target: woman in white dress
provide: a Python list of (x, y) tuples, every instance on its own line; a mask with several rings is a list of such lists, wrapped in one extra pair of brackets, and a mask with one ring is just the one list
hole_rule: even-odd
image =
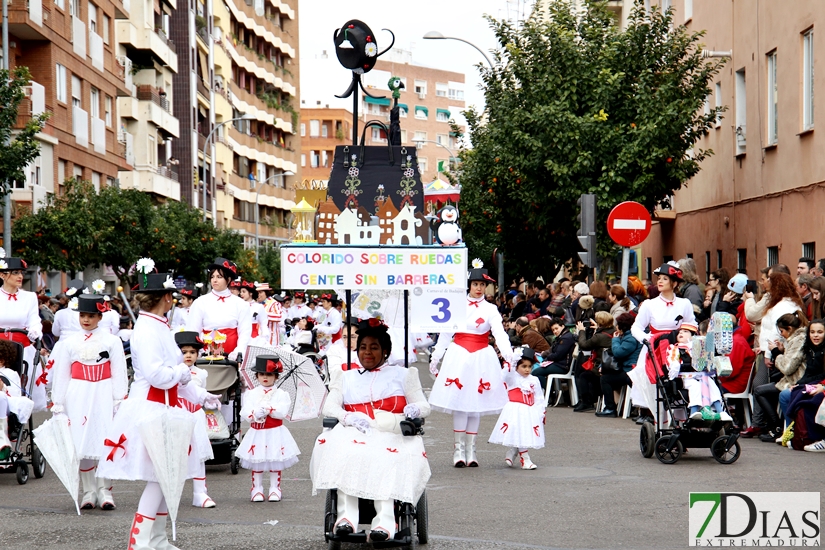
[[(28, 376), (35, 379), (31, 397), (34, 402), (34, 411), (45, 411), (47, 404), (46, 388), (48, 371), (44, 377), (42, 361), (32, 373), (31, 367), (34, 363), (36, 351), (32, 343), (42, 337), (42, 326), (36, 294), (22, 289), (25, 271), (28, 266), (22, 258), (5, 257), (5, 252), (0, 247), (0, 279), (2, 283), (0, 290), (0, 329), (18, 329), (26, 331), (25, 333), (0, 331), (0, 338), (16, 341), (24, 346), (24, 360), (29, 366)], [(24, 389), (28, 391), (28, 382), (23, 379)]]
[[(496, 306), (486, 301), (484, 295), (487, 284), (493, 282), (480, 260), (476, 259), (470, 272), (466, 327), (464, 331), (456, 333), (441, 333), (431, 359), (430, 370), (436, 377), (429, 401), (434, 410), (453, 414), (454, 434), (454, 450), (453, 461), (455, 467), (477, 467), (476, 442), (481, 415), (499, 414), (508, 401), (508, 395), (504, 385), (502, 367), (494, 350), (488, 343), (491, 332), (502, 357), (508, 365), (512, 363), (513, 352)], [(438, 364), (443, 356), (442, 369), (438, 371)]]
[(262, 342), (269, 342), (270, 338), (267, 315), (264, 305), (255, 300), (256, 292), (256, 286), (254, 282), (242, 281), (239, 297), (247, 303), (250, 309), (251, 319), (252, 324), (250, 338), (252, 340), (259, 337), (263, 339)]
[[(684, 324), (694, 328), (696, 327), (693, 305), (689, 300), (676, 296), (676, 291), (682, 279), (681, 268), (674, 262), (667, 262), (654, 271), (659, 296), (641, 303), (634, 323), (631, 328), (631, 334), (643, 345), (636, 367), (627, 374), (632, 381), (631, 396), (634, 405), (652, 411), (656, 408), (656, 373), (649, 355), (648, 343), (651, 337), (670, 332), (679, 328)], [(659, 377), (667, 373), (658, 372)]]
[(60, 342), (51, 357), (53, 361), (52, 378), (52, 414), (67, 416), (79, 464), (83, 495), (81, 503), (81, 509), (93, 509), (97, 506), (104, 510), (115, 510), (110, 483), (104, 478), (96, 476), (97, 463), (109, 453), (110, 449), (104, 445), (104, 440), (111, 430), (115, 411), (126, 397), (128, 389), (128, 375), (122, 341), (101, 325), (103, 314), (111, 308), (101, 295), (80, 295), (77, 302), (81, 332), (74, 333)]
[[(169, 273), (152, 273), (154, 262), (138, 274), (139, 284), (136, 290), (136, 297), (141, 309), (132, 337), (132, 361), (134, 376), (127, 399), (123, 402), (115, 416), (111, 432), (104, 442), (109, 453), (98, 469), (98, 476), (114, 479), (147, 481), (130, 530), (129, 550), (162, 548), (173, 549), (166, 537), (167, 505), (141, 434), (141, 424), (164, 412), (169, 407), (180, 407), (179, 398), (212, 409), (220, 408), (220, 399), (189, 382), (191, 378), (189, 367), (182, 362), (182, 355), (169, 328), (165, 315), (173, 306), (174, 283)], [(195, 477), (200, 469), (200, 463), (213, 457), (207, 432), (193, 429), (185, 474), (186, 479)], [(193, 415), (180, 415), (176, 418), (186, 418), (194, 424)], [(144, 258), (139, 263), (152, 261)]]
[(394, 500), (418, 503), (431, 473), (421, 437), (406, 437), (401, 434), (400, 422), (406, 418), (422, 418), (428, 416), (430, 407), (422, 390), (417, 369), (386, 365), (392, 346), (387, 327), (375, 318), (358, 326), (358, 355), (362, 368), (345, 372), (333, 378), (324, 408), (324, 415), (337, 418), (340, 424), (317, 437), (310, 464), (314, 495), (321, 489), (338, 489), (336, 535), (343, 536), (356, 532), (359, 522), (358, 498), (373, 500), (376, 513), (371, 525), (370, 538), (373, 542), (384, 541), (395, 536)]

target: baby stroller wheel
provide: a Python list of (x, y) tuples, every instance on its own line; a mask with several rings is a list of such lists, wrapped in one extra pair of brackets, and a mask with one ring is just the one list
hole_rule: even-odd
[(664, 464), (673, 464), (679, 460), (683, 452), (683, 444), (677, 439), (674, 446), (669, 451), (667, 449), (671, 436), (663, 436), (658, 439), (655, 444), (655, 454), (658, 460)]
[(640, 431), (640, 452), (644, 458), (650, 458), (653, 456), (655, 443), (655, 430), (652, 424), (648, 422), (642, 424)]
[(230, 468), (231, 474), (236, 475), (239, 473), (239, 462), (240, 462), (239, 458), (235, 456), (234, 452), (233, 450), (231, 457), (230, 464)]
[(728, 449), (727, 448), (731, 436), (721, 436), (714, 440), (711, 446), (711, 453), (715, 460), (722, 464), (732, 464), (739, 458), (741, 451), (741, 447), (737, 440), (734, 441), (732, 446)]
[[(331, 533), (336, 520), (337, 508), (337, 500), (333, 495), (333, 490), (327, 490), (325, 502), (325, 519), (324, 528), (326, 533)], [(328, 540), (328, 550), (340, 550), (342, 544), (338, 541)]]
[(29, 474), (28, 467), (26, 463), (22, 461), (18, 461), (16, 475), (18, 484), (22, 485), (26, 484), (29, 478)]
[(32, 447), (32, 456), (31, 456), (33, 472), (35, 478), (39, 479), (43, 478), (45, 473), (46, 467), (46, 463), (44, 458), (42, 454), (37, 446), (33, 444)]
[(428, 543), (428, 506), (426, 493), (423, 493), (416, 506), (416, 527), (418, 538), (418, 543), (423, 545)]

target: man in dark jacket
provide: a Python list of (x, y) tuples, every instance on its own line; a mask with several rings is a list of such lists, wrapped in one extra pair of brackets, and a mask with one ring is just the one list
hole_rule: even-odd
[(524, 293), (519, 292), (514, 299), (514, 304), (510, 314), (510, 319), (514, 320), (524, 315), (526, 311), (527, 302), (526, 301), (526, 297)]
[(541, 366), (533, 369), (533, 375), (538, 377), (543, 387), (546, 387), (547, 380), (547, 376), (553, 374), (567, 374), (570, 370), (569, 366), (572, 358), (572, 353), (576, 344), (576, 340), (574, 336), (566, 327), (561, 319), (557, 318), (553, 318), (550, 322), (550, 327), (555, 337), (555, 339), (550, 349), (541, 353), (542, 361)]
[(550, 346), (542, 335), (537, 331), (530, 327), (528, 318), (523, 316), (516, 319), (516, 330), (521, 340), (522, 345), (526, 345), (528, 346), (538, 353), (549, 350)]

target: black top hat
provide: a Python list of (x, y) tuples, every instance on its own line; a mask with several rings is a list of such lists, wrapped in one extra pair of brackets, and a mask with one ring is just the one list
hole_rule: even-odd
[(21, 270), (26, 270), (28, 266), (26, 262), (22, 258), (10, 257), (6, 257), (4, 258), (0, 258), (0, 272), (12, 271)]
[(102, 314), (111, 310), (110, 304), (106, 301), (102, 295), (83, 294), (78, 297), (76, 310), (80, 313), (98, 313)]
[(518, 360), (525, 359), (529, 360), (534, 363), (536, 362), (536, 354), (534, 350), (528, 346), (524, 346), (521, 350), (521, 356)]
[(273, 294), (272, 297), (277, 301), (280, 303), (283, 303), (285, 299), (284, 296), (283, 296), (279, 294)]
[(283, 365), (279, 357), (275, 355), (258, 355), (256, 358), (255, 364), (251, 369), (252, 372), (257, 373), (273, 373), (280, 375), (283, 371)]
[(200, 289), (192, 285), (188, 285), (178, 292), (183, 296), (187, 297), (191, 299), (195, 299), (200, 296)]
[(149, 273), (145, 275), (138, 273), (138, 284), (132, 290), (136, 292), (145, 293), (158, 293), (175, 292), (176, 288), (173, 281), (170, 273)]
[(73, 279), (68, 283), (68, 287), (66, 288), (65, 293), (68, 296), (73, 296), (84, 290), (85, 284), (83, 280), (77, 279)]
[(361, 73), (369, 72), (375, 65), (379, 56), (375, 35), (369, 27), (361, 21), (353, 19), (347, 22), (334, 33), (334, 41), (336, 48), (336, 54), (339, 61), (345, 68)]
[(475, 259), (472, 263), (473, 268), (469, 272), (468, 278), (468, 282), (478, 281), (482, 281), (486, 283), (495, 283), (494, 279), (488, 275), (487, 269), (483, 268), (483, 263), (479, 259)]
[(321, 300), (326, 300), (330, 301), (333, 305), (337, 303), (338, 301), (338, 295), (334, 293), (326, 293), (321, 295)]
[(653, 272), (656, 275), (666, 275), (672, 279), (678, 282), (683, 281), (683, 273), (680, 267), (674, 262), (670, 262), (663, 264)]
[(199, 333), (194, 331), (182, 331), (175, 333), (174, 337), (176, 345), (180, 348), (187, 346), (191, 346), (197, 349), (201, 349), (204, 345)]
[(217, 257), (206, 269), (211, 273), (214, 269), (219, 269), (228, 281), (233, 281), (237, 276), (237, 265), (225, 258)]

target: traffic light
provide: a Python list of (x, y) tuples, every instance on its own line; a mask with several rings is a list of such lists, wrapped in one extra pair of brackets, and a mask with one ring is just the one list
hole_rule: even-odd
[(593, 194), (582, 194), (577, 203), (579, 207), (578, 223), (579, 227), (577, 237), (584, 251), (577, 252), (582, 263), (589, 268), (595, 267), (596, 263), (596, 196)]

